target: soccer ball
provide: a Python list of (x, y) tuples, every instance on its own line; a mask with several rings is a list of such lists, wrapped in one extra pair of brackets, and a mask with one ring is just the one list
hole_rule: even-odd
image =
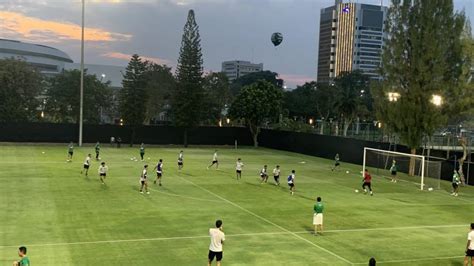
[(355, 189), (355, 192), (358, 193), (360, 191), (357, 189)]
[(148, 157), (148, 160), (150, 160), (150, 157)]
[(429, 190), (427, 191), (433, 191), (433, 188), (431, 187), (427, 189)]
[(346, 171), (346, 174), (349, 174), (349, 171)]
[(45, 154), (44, 150), (42, 153), (43, 154)]

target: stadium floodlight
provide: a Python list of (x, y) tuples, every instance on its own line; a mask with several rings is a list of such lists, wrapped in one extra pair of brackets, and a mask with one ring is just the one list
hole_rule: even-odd
[(438, 107), (442, 105), (443, 101), (442, 97), (439, 95), (432, 95), (431, 103), (432, 103), (436, 106)]
[[(363, 169), (369, 168), (371, 172), (377, 176), (382, 176), (387, 178), (391, 178), (391, 173), (390, 169), (394, 160), (398, 170), (397, 176), (400, 181), (413, 183), (419, 186), (421, 190), (431, 188), (440, 189), (441, 165), (441, 161), (434, 161), (426, 160), (425, 156), (399, 152), (377, 149), (365, 147), (363, 155)], [(414, 176), (410, 176), (408, 175), (410, 163), (414, 163), (415, 171)]]
[(397, 102), (400, 97), (400, 94), (396, 92), (388, 92), (388, 98), (390, 102)]
[(79, 126), (79, 135), (78, 146), (82, 146), (83, 132), (83, 117), (84, 85), (84, 28), (85, 6), (85, 0), (82, 0), (82, 11), (81, 32), (81, 65), (80, 70), (81, 68), (80, 87), (80, 95)]
[(230, 118), (227, 118), (226, 120), (227, 124), (230, 124)]
[(314, 121), (313, 118), (310, 118), (309, 120), (309, 124), (312, 125), (313, 125)]

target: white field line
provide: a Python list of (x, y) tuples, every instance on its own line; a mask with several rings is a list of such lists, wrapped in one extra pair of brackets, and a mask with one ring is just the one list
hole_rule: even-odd
[[(411, 262), (426, 261), (437, 260), (456, 259), (464, 258), (464, 256), (451, 256), (449, 257), (429, 257), (414, 259), (393, 260), (383, 261), (377, 261), (377, 264), (387, 264), (394, 263)], [(362, 262), (360, 263), (355, 263), (355, 265), (367, 265), (368, 262)]]
[(172, 193), (170, 193), (155, 189), (149, 187), (148, 189), (152, 191), (154, 191), (158, 193), (166, 195), (175, 197), (179, 197), (189, 199), (201, 201), (214, 202), (218, 203), (222, 203), (222, 201), (218, 200), (206, 199), (194, 197), (181, 195)]
[(290, 234), (299, 239), (335, 257), (351, 265), (353, 264), (353, 263), (346, 259), (338, 255), (333, 252), (322, 247), (302, 237), (295, 233), (288, 230), (277, 224), (276, 224), (265, 218), (260, 216), (257, 214), (239, 205), (220, 196), (198, 185), (193, 182), (188, 180), (181, 177), (184, 180), (206, 192), (242, 210), (253, 216), (270, 224), (289, 234)]
[[(197, 239), (202, 238), (209, 238), (209, 235), (204, 235), (200, 236), (192, 236), (170, 237), (146, 238), (134, 239), (104, 240), (94, 241), (72, 242), (55, 243), (35, 244), (29, 244), (28, 246), (42, 247), (53, 246), (80, 245), (94, 244), (115, 243), (140, 242), (158, 241), (175, 240)], [(330, 230), (326, 230), (325, 233), (352, 232), (380, 231), (391, 230), (408, 230), (417, 229), (440, 228), (447, 228), (466, 227), (465, 223), (464, 225), (444, 225), (422, 226), (393, 227), (381, 228), (340, 229)], [(310, 230), (306, 231), (302, 231), (292, 232), (288, 231), (272, 232), (247, 233), (235, 234), (229, 234), (225, 236), (229, 237), (256, 236), (276, 235), (280, 235), (307, 234), (313, 232)], [(0, 248), (11, 248), (18, 247), (18, 245), (14, 245), (8, 246), (0, 246)]]

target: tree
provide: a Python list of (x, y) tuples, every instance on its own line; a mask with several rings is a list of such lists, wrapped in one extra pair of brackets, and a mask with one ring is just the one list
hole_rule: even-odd
[(132, 131), (131, 134), (131, 141), (130, 146), (132, 146), (134, 142), (136, 127), (143, 124), (146, 116), (147, 98), (147, 93), (146, 88), (147, 84), (146, 79), (146, 63), (142, 61), (138, 54), (134, 54), (128, 64), (122, 82), (123, 87), (120, 92), (119, 111), (124, 124), (131, 126)]
[(180, 53), (176, 72), (177, 86), (173, 96), (172, 111), (175, 125), (184, 128), (184, 145), (187, 146), (187, 129), (195, 126), (199, 123), (202, 116), (203, 91), (202, 88), (203, 63), (200, 40), (199, 28), (195, 20), (194, 10), (190, 10), (188, 14), (187, 21), (184, 27), (184, 32), (182, 38)]
[(334, 94), (336, 99), (335, 106), (337, 111), (343, 120), (344, 126), (343, 135), (347, 137), (347, 132), (350, 125), (353, 121), (355, 119), (360, 115), (366, 114), (369, 108), (371, 108), (371, 103), (369, 91), (369, 81), (368, 77), (363, 75), (361, 71), (357, 71), (343, 73), (334, 80)]
[[(81, 74), (79, 70), (66, 70), (48, 80), (48, 84), (46, 94), (45, 117), (53, 122), (68, 123), (76, 123), (79, 121), (80, 95), (80, 76)], [(94, 75), (87, 74), (87, 68), (84, 73), (84, 92), (83, 119), (84, 123), (97, 124), (101, 122), (101, 114), (111, 106), (110, 100), (111, 91), (108, 87), (109, 83), (103, 83)]]
[(318, 112), (316, 103), (317, 101), (317, 96), (318, 84), (313, 81), (297, 87), (295, 90), (284, 92), (284, 108), (288, 110), (290, 117), (295, 116), (302, 117), (306, 119), (306, 117), (316, 117)]
[(322, 121), (320, 129), (320, 134), (324, 134), (324, 120), (328, 121), (329, 119), (337, 116), (336, 105), (337, 97), (335, 97), (335, 91), (334, 87), (326, 83), (321, 83), (317, 85), (316, 95), (316, 99), (315, 104), (317, 112)]
[[(469, 63), (461, 44), (461, 37), (465, 24), (465, 14), (453, 12), (453, 1), (441, 0), (392, 0), (392, 4), (389, 9), (385, 28), (389, 37), (386, 41), (383, 52), (381, 73), (384, 81), (373, 90), (377, 108), (377, 116), (389, 130), (399, 135), (400, 139), (411, 149), (411, 153), (415, 154), (424, 136), (431, 136), (435, 130), (446, 122), (448, 116), (457, 114), (466, 106), (461, 100), (467, 96), (466, 84), (467, 76), (464, 70)], [(409, 174), (414, 175), (415, 165), (413, 159), (410, 164)], [(435, 105), (433, 100), (441, 99), (446, 104)]]
[(11, 58), (12, 59), (4, 59), (0, 60), (0, 122), (32, 121), (39, 117), (37, 108), (39, 105), (38, 97), (41, 93), (43, 88), (42, 78), (39, 73), (25, 62)]
[(235, 80), (234, 81), (231, 85), (231, 90), (233, 95), (237, 95), (244, 86), (247, 86), (252, 84), (260, 80), (264, 80), (272, 84), (277, 87), (282, 88), (283, 86), (284, 81), (282, 79), (278, 79), (278, 74), (274, 72), (268, 71), (262, 71), (258, 72), (250, 73), (239, 78)]
[(146, 70), (145, 74), (146, 86), (146, 91), (148, 98), (146, 108), (146, 115), (145, 120), (148, 124), (154, 120), (163, 112), (167, 111), (169, 107), (171, 100), (171, 96), (173, 92), (176, 88), (176, 81), (171, 71), (171, 68), (165, 65), (159, 65), (155, 63), (150, 62), (146, 62)]
[(250, 130), (252, 135), (255, 147), (258, 147), (258, 135), (260, 132), (260, 128), (264, 122), (269, 122), (277, 118), (281, 111), (283, 93), (281, 89), (266, 81), (261, 80), (243, 88), (232, 104), (228, 114), (234, 119), (244, 119)]
[(219, 120), (222, 118), (222, 114), (225, 109), (231, 102), (231, 94), (229, 86), (229, 82), (227, 77), (224, 73), (221, 72), (217, 73), (211, 73), (206, 76), (203, 81), (204, 99), (205, 113), (203, 118), (213, 121)]

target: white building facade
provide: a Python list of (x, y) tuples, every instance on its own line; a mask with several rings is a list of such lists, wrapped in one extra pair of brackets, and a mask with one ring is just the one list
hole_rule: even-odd
[(245, 61), (236, 60), (232, 61), (226, 61), (222, 63), (222, 69), (221, 71), (226, 74), (226, 75), (231, 82), (243, 76), (251, 73), (263, 71), (263, 63), (257, 64), (252, 63), (248, 61)]

